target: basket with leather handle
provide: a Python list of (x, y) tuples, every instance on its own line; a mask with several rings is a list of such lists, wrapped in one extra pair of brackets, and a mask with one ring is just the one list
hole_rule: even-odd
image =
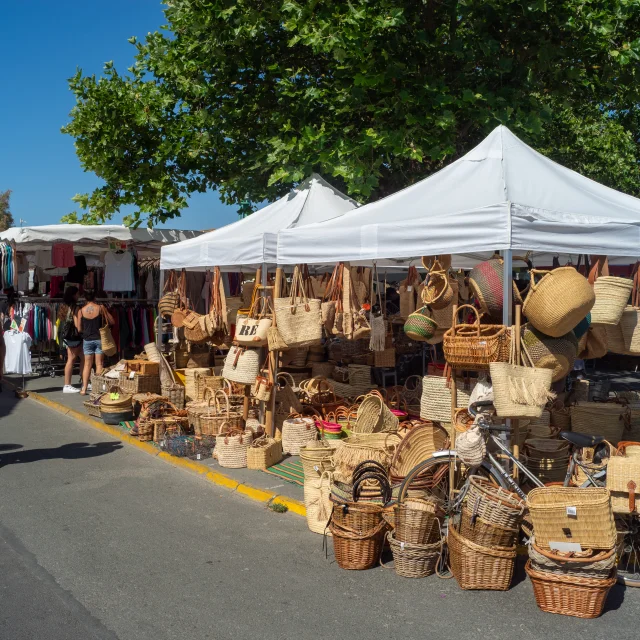
[(617, 277), (609, 276), (608, 259), (604, 256), (598, 256), (589, 274), (589, 282), (593, 285), (595, 296), (595, 304), (591, 312), (592, 324), (618, 325), (632, 293), (633, 283), (630, 279)]

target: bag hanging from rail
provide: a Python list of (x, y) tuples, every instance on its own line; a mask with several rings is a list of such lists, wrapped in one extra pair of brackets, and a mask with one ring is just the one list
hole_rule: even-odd
[(448, 269), (444, 268), (436, 258), (430, 263), (423, 257), (423, 265), (428, 271), (424, 283), (421, 294), (422, 301), (433, 310), (439, 310), (444, 309), (452, 303), (453, 297), (453, 290), (451, 286), (448, 273)]
[(619, 324), (632, 292), (633, 282), (629, 279), (610, 276), (607, 256), (597, 256), (594, 264), (589, 274), (589, 282), (594, 286), (595, 304), (591, 312), (592, 324), (615, 325)]
[(256, 379), (252, 389), (254, 397), (258, 400), (268, 402), (271, 398), (272, 391), (274, 383), (273, 380), (273, 375), (271, 367), (271, 359), (269, 355), (267, 355), (266, 369), (263, 367)]
[(399, 288), (400, 310), (400, 318), (407, 319), (416, 309), (416, 302), (419, 288), (421, 283), (421, 279), (416, 268), (411, 265), (408, 272), (407, 278), (401, 282)]
[(424, 342), (429, 340), (434, 337), (438, 328), (436, 321), (430, 317), (427, 306), (423, 306), (418, 310), (410, 314), (404, 325), (404, 333), (413, 340)]
[(111, 356), (117, 354), (117, 347), (112, 335), (111, 329), (109, 325), (106, 311), (103, 305), (100, 305), (100, 312), (104, 321), (104, 325), (99, 330), (101, 341), (101, 348), (105, 356)]
[(172, 326), (179, 328), (183, 326), (184, 319), (187, 314), (188, 305), (186, 297), (186, 272), (183, 268), (180, 277), (177, 281), (177, 289), (178, 299), (175, 308), (171, 315), (171, 322)]
[(340, 334), (343, 329), (338, 330), (336, 326), (336, 316), (338, 312), (342, 313), (342, 283), (344, 264), (337, 264), (332, 273), (321, 304), (321, 318), (327, 337)]
[(637, 262), (633, 271), (631, 305), (628, 305), (624, 310), (619, 324), (623, 339), (626, 353), (630, 355), (640, 355), (640, 270), (639, 272), (640, 262)]
[[(574, 329), (588, 315), (595, 303), (595, 294), (587, 279), (583, 276), (572, 266), (558, 267), (551, 271), (531, 270), (530, 290), (524, 302), (522, 311), (532, 325), (541, 332), (552, 337), (559, 337)], [(537, 276), (541, 276), (537, 282)]]
[(511, 339), (509, 363), (490, 363), (490, 373), (493, 386), (493, 400), (497, 415), (501, 418), (512, 418), (529, 417), (540, 418), (547, 402), (555, 396), (550, 390), (552, 375), (551, 369), (535, 369), (525, 345), (521, 345), (521, 354), (522, 366), (516, 363), (516, 337), (514, 331)]
[(531, 358), (532, 362), (536, 368), (546, 368), (552, 370), (552, 382), (557, 382), (569, 374), (573, 368), (574, 362), (577, 356), (578, 342), (573, 332), (569, 332), (563, 336), (555, 338), (543, 334), (528, 323), (522, 327), (521, 340)]
[(308, 346), (321, 343), (322, 337), (321, 303), (320, 299), (309, 299), (305, 292), (305, 287), (302, 277), (300, 266), (296, 266), (292, 279), (291, 294), (289, 298), (279, 298), (274, 300), (274, 304), (277, 328), (282, 339), (289, 348)]
[(254, 384), (260, 365), (258, 351), (233, 345), (229, 350), (228, 354), (225, 360), (222, 374), (225, 379), (245, 385), (250, 385)]
[(164, 288), (163, 294), (158, 304), (158, 310), (160, 315), (164, 318), (172, 315), (178, 305), (180, 298), (177, 288), (176, 273), (172, 270), (168, 272), (168, 276)]
[(242, 317), (238, 316), (234, 338), (235, 341), (244, 346), (259, 347), (265, 346), (268, 341), (268, 332), (272, 325), (272, 321), (271, 316), (273, 312), (272, 308), (271, 297), (263, 297), (258, 295), (255, 299), (248, 315)]

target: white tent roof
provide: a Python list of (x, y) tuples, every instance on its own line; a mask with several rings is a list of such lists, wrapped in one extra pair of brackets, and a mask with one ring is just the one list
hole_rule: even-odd
[(460, 159), (424, 180), (390, 196), (362, 207), (334, 221), (281, 231), (278, 235), (277, 259), (280, 264), (310, 263), (317, 264), (407, 258), (441, 253), (458, 254), (507, 249), (576, 255), (580, 253), (632, 256), (640, 256), (640, 200), (599, 184), (546, 158), (522, 142), (504, 126), (498, 126), (483, 142)]
[(19, 251), (25, 252), (50, 249), (52, 244), (56, 242), (73, 242), (75, 252), (79, 254), (101, 253), (107, 250), (108, 239), (126, 241), (134, 245), (144, 253), (157, 253), (162, 245), (178, 242), (201, 235), (201, 231), (186, 231), (167, 229), (153, 229), (143, 228), (133, 229), (120, 225), (100, 225), (59, 224), (29, 227), (14, 227), (0, 233), (0, 240), (14, 240)]
[(161, 269), (182, 269), (200, 270), (215, 267), (255, 267), (263, 263), (276, 264), (277, 231), (325, 221), (339, 217), (358, 206), (356, 202), (334, 188), (320, 176), (314, 173), (286, 196), (245, 218), (199, 237), (168, 247), (163, 247), (161, 254)]

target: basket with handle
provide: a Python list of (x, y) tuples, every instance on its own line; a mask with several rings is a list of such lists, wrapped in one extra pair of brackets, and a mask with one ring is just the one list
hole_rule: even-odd
[(309, 441), (317, 439), (318, 430), (312, 417), (293, 417), (285, 419), (282, 424), (282, 443), (283, 453), (287, 453), (293, 455), (298, 455), (302, 446), (306, 445)]
[(631, 279), (609, 276), (608, 258), (600, 256), (595, 262), (589, 274), (589, 282), (593, 284), (595, 296), (595, 303), (591, 312), (592, 323), (604, 325), (619, 325), (632, 292), (633, 284)]
[(327, 528), (331, 515), (333, 506), (330, 499), (331, 489), (332, 475), (330, 471), (325, 471), (316, 477), (309, 477), (305, 476), (304, 489), (304, 502), (306, 510), (306, 518), (308, 527), (311, 531), (319, 534), (323, 534), (327, 533)]
[(462, 537), (477, 544), (488, 547), (512, 547), (516, 543), (519, 531), (519, 529), (506, 527), (488, 522), (478, 515), (473, 513), (466, 505), (463, 505), (460, 518), (460, 526), (459, 531)]
[[(222, 390), (212, 391), (206, 388), (204, 402), (206, 405), (206, 410), (199, 413), (199, 418), (197, 422), (197, 427), (195, 431), (197, 436), (207, 436), (218, 435), (222, 426), (226, 424), (231, 429), (239, 429), (243, 428), (243, 422), (242, 413), (233, 411), (231, 409), (228, 396)], [(221, 406), (218, 398), (223, 398), (224, 402), (224, 410)], [(214, 410), (212, 410), (212, 401), (214, 404)]]
[(471, 476), (468, 490), (465, 500), (468, 508), (474, 515), (478, 515), (490, 524), (498, 525), (508, 528), (517, 528), (522, 520), (526, 505), (517, 495), (502, 488), (494, 486), (490, 481), (480, 476)]
[(420, 545), (425, 545), (439, 541), (441, 524), (444, 519), (445, 514), (441, 504), (434, 498), (425, 498), (409, 497), (405, 494), (401, 498), (394, 510), (395, 518), (395, 538), (398, 542), (402, 542)]
[(626, 354), (633, 355), (640, 355), (640, 270), (639, 272), (640, 262), (637, 262), (633, 269), (632, 290), (631, 304), (625, 307), (619, 325), (619, 330), (622, 335)]
[(274, 438), (266, 435), (264, 435), (254, 440), (253, 440), (247, 452), (247, 468), (263, 470), (268, 468), (276, 464), (282, 460), (282, 443)]
[(228, 468), (243, 468), (247, 467), (247, 460), (248, 448), (252, 445), (253, 436), (251, 430), (245, 430), (234, 428), (227, 424), (223, 424), (216, 438), (215, 455), (221, 467)]
[(442, 266), (438, 260), (434, 260), (429, 269), (423, 287), (421, 296), (423, 303), (429, 306), (433, 309), (442, 309), (448, 306), (451, 302), (453, 298), (453, 292), (447, 272)]
[(337, 482), (351, 483), (354, 470), (363, 462), (372, 461), (377, 463), (388, 469), (396, 448), (402, 439), (394, 433), (373, 433), (371, 434), (355, 434), (343, 440), (341, 445), (337, 448), (333, 457), (334, 465), (334, 477)]
[(413, 340), (421, 342), (425, 342), (433, 338), (438, 329), (438, 323), (432, 318), (426, 305), (421, 307), (417, 310), (410, 314), (405, 322), (403, 330), (407, 337)]
[(355, 433), (393, 432), (398, 430), (399, 420), (387, 406), (384, 400), (378, 393), (372, 392), (364, 398), (358, 409), (356, 420), (352, 430)]
[(532, 569), (536, 571), (554, 574), (561, 576), (570, 577), (605, 579), (609, 577), (616, 564), (616, 549), (596, 550), (588, 549), (581, 552), (567, 552), (551, 551), (537, 546), (534, 538), (529, 545), (529, 557)]
[[(480, 370), (489, 368), (490, 363), (505, 362), (509, 359), (510, 333), (504, 325), (481, 325), (478, 311), (471, 305), (461, 305), (453, 321), (452, 327), (444, 333), (443, 346), (445, 358), (453, 368)], [(472, 324), (458, 323), (458, 313), (465, 309), (470, 309), (475, 316), (475, 320)]]
[(412, 578), (423, 578), (435, 573), (437, 564), (442, 552), (442, 540), (438, 540), (432, 543), (424, 544), (418, 544), (400, 541), (397, 538), (397, 532), (387, 532), (387, 539), (392, 552), (396, 574), (403, 577)]
[(531, 278), (529, 292), (524, 302), (522, 311), (532, 325), (544, 334), (554, 337), (559, 337), (573, 330), (579, 322), (585, 318), (595, 304), (595, 294), (587, 279), (571, 266), (557, 268), (551, 271), (531, 269)]

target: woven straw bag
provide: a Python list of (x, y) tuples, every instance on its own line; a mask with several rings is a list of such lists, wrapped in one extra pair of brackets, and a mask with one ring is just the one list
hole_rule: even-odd
[(399, 420), (386, 405), (382, 397), (377, 393), (371, 393), (364, 398), (358, 409), (356, 420), (351, 430), (355, 433), (394, 432), (398, 430)]
[(301, 447), (305, 446), (309, 442), (317, 439), (318, 430), (317, 430), (314, 419), (309, 417), (292, 417), (284, 420), (282, 426), (282, 446), (284, 454), (299, 455)]
[(407, 319), (416, 309), (416, 302), (418, 290), (421, 284), (420, 277), (416, 268), (411, 265), (408, 272), (407, 278), (401, 282), (399, 286), (400, 318)]
[(317, 299), (309, 299), (306, 294), (303, 279), (299, 268), (297, 265), (293, 275), (290, 298), (278, 298), (274, 300), (276, 323), (280, 336), (289, 348), (308, 346), (321, 343), (322, 335), (321, 301)]
[(463, 433), (459, 434), (455, 441), (456, 448), (456, 452), (461, 461), (468, 466), (477, 466), (481, 464), (486, 454), (486, 445), (481, 429), (477, 425), (472, 427)]
[(307, 477), (305, 474), (304, 489), (304, 502), (306, 510), (306, 518), (309, 529), (313, 532), (320, 534), (324, 534), (330, 519), (332, 510), (331, 493), (332, 474), (326, 471), (317, 477)]
[(552, 374), (551, 369), (535, 369), (525, 346), (521, 344), (521, 354), (522, 366), (515, 363), (515, 336), (511, 337), (510, 363), (490, 363), (490, 372), (493, 388), (494, 405), (498, 416), (502, 418), (540, 417), (547, 402), (556, 396), (550, 392)]
[(527, 323), (522, 327), (522, 344), (527, 350), (533, 364), (537, 368), (552, 369), (552, 382), (556, 382), (567, 376), (572, 369), (577, 356), (578, 342), (573, 333), (570, 332), (558, 338), (554, 338), (543, 334)]
[(631, 304), (624, 309), (619, 325), (620, 331), (623, 338), (625, 350), (628, 355), (640, 355), (640, 273), (638, 269), (640, 264), (639, 262), (634, 266), (632, 296)]
[(431, 318), (437, 324), (437, 328), (443, 330), (451, 328), (453, 321), (453, 307), (458, 304), (459, 298), (459, 282), (456, 274), (450, 273), (449, 276), (449, 283), (452, 290), (452, 299), (449, 305), (441, 309), (431, 308)]
[(388, 433), (376, 433), (372, 434), (355, 434), (343, 440), (342, 445), (337, 448), (333, 456), (334, 468), (334, 477), (337, 482), (351, 483), (354, 470), (363, 462), (371, 462), (378, 463), (388, 469), (397, 446), (401, 442), (401, 438), (394, 434)]
[(504, 325), (481, 325), (478, 311), (471, 305), (463, 305), (458, 308), (458, 314), (461, 310), (470, 309), (475, 315), (475, 320), (473, 324), (458, 323), (456, 314), (451, 328), (444, 333), (443, 349), (446, 361), (454, 368), (477, 370), (488, 369), (491, 362), (506, 362), (509, 357), (509, 345), (510, 333)]
[(453, 297), (453, 292), (447, 271), (443, 268), (439, 261), (434, 260), (428, 273), (423, 287), (421, 296), (424, 303), (433, 309), (443, 309), (447, 307), (452, 303)]
[(587, 331), (580, 339), (578, 345), (578, 357), (585, 359), (600, 358), (607, 354), (608, 346), (608, 334), (606, 325), (594, 325), (592, 324)]
[(200, 401), (204, 396), (204, 387), (201, 387), (201, 378), (210, 376), (211, 372), (211, 368), (207, 367), (199, 367), (197, 368), (188, 368), (184, 370), (185, 385), (185, 395), (187, 400)]
[(607, 258), (599, 257), (590, 272), (588, 281), (593, 284), (595, 296), (595, 304), (591, 312), (593, 324), (618, 325), (632, 293), (633, 283), (631, 279), (609, 276), (608, 262)]
[(615, 446), (622, 440), (624, 431), (628, 424), (630, 412), (627, 403), (613, 402), (579, 402), (571, 408), (571, 421), (572, 427), (576, 432), (605, 437), (608, 442)]
[[(573, 267), (567, 266), (548, 271), (532, 269), (530, 289), (523, 306), (522, 311), (532, 325), (541, 332), (552, 337), (560, 337), (572, 330), (588, 315), (595, 303), (595, 294), (587, 279), (583, 276)], [(536, 276), (542, 276), (537, 283)]]
[(606, 485), (611, 493), (611, 500), (613, 512), (623, 514), (637, 513), (640, 502), (640, 457), (634, 455), (630, 457), (622, 456), (612, 456), (609, 460), (607, 466)]
[(227, 355), (223, 369), (223, 377), (233, 382), (246, 385), (252, 385), (255, 381), (260, 369), (259, 351), (242, 347), (232, 346)]
[(252, 442), (247, 452), (247, 468), (252, 469), (264, 470), (276, 464), (282, 460), (282, 446), (281, 442), (267, 435), (263, 435)]
[[(420, 417), (426, 420), (430, 420), (435, 422), (450, 423), (452, 419), (451, 409), (452, 409), (450, 384), (446, 376), (424, 376), (422, 382), (422, 393), (420, 405)], [(476, 382), (471, 383), (458, 378), (457, 391), (457, 397), (455, 405), (457, 407), (468, 406), (470, 395), (476, 385)]]
[[(222, 433), (216, 437), (215, 455), (221, 467), (228, 468), (243, 468), (247, 467), (247, 452), (252, 443), (253, 435), (251, 429), (246, 430), (231, 430), (226, 433)], [(221, 430), (225, 428), (224, 424)]]

